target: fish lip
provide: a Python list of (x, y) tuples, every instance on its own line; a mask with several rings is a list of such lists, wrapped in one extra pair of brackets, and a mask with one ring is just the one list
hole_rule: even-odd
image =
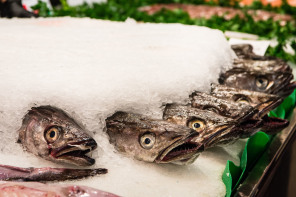
[(280, 130), (288, 126), (289, 125), (289, 121), (288, 120), (275, 117), (270, 117), (266, 115), (262, 118), (263, 120), (263, 124), (262, 129), (265, 131), (270, 132), (272, 130)]
[(277, 93), (283, 97), (285, 97), (289, 95), (293, 92), (296, 87), (296, 81), (292, 81), (292, 83), (290, 80), (290, 83), (286, 85), (283, 89), (280, 89), (282, 90)]
[[(168, 147), (163, 150), (155, 160), (156, 163), (170, 163), (183, 164), (187, 163), (188, 165), (188, 162), (191, 158), (197, 154), (197, 151), (200, 147), (200, 145), (192, 140), (197, 136), (199, 135), (199, 134), (195, 132), (193, 133), (192, 133), (186, 137), (180, 139), (176, 141)], [(188, 150), (180, 150), (178, 154), (177, 151), (171, 152), (174, 151), (172, 150), (183, 145), (187, 145), (186, 144), (193, 147), (191, 149), (190, 146)], [(171, 153), (177, 153), (176, 155), (169, 155), (172, 156), (168, 158), (165, 156), (167, 156)], [(193, 162), (195, 159), (192, 161)]]
[(279, 97), (277, 100), (270, 100), (263, 103), (258, 104), (255, 108), (257, 108), (259, 111), (257, 115), (260, 118), (264, 117), (267, 113), (278, 106), (282, 103), (283, 99)]
[(82, 140), (80, 141), (70, 142), (66, 145), (58, 148), (52, 149), (50, 149), (50, 156), (55, 159), (58, 160), (66, 161), (68, 163), (75, 164), (73, 165), (86, 166), (92, 165), (95, 163), (95, 159), (92, 158), (86, 155), (88, 153), (97, 148), (97, 143), (92, 138), (90, 139)]

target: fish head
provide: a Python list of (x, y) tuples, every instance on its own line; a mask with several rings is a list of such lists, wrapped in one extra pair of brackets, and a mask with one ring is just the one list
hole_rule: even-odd
[(149, 162), (162, 163), (189, 164), (193, 162), (200, 155), (195, 152), (199, 148), (199, 144), (193, 141), (192, 138), (199, 134), (192, 129), (182, 126), (170, 123), (170, 122), (162, 120), (153, 120), (141, 115), (123, 112), (117, 112), (106, 119), (107, 135), (108, 133), (111, 142), (119, 152), (132, 157), (138, 160)]
[(41, 106), (39, 107), (33, 107), (24, 117), (22, 126), (19, 131), (19, 141), (26, 150), (45, 159), (55, 162), (64, 163), (81, 166), (86, 166), (93, 165), (96, 161), (85, 154), (97, 148), (97, 142), (89, 135), (87, 131), (80, 126), (77, 122), (60, 109), (50, 106)]
[(220, 115), (211, 111), (194, 108), (188, 106), (173, 104), (167, 104), (165, 108), (164, 113), (163, 119), (173, 123), (182, 125), (194, 129), (199, 135), (195, 136), (191, 141), (196, 142), (199, 146), (197, 152), (201, 152), (205, 149), (222, 143), (228, 143), (237, 139), (246, 134), (246, 129), (250, 130), (251, 128), (258, 127), (258, 123), (261, 121), (254, 120), (244, 120), (244, 122)]
[(257, 65), (258, 61), (253, 61), (257, 63), (249, 64), (245, 64), (244, 62), (240, 62), (234, 65), (234, 67), (221, 74), (218, 80), (220, 84), (236, 88), (244, 89), (278, 95), (284, 97), (292, 93), (296, 86), (296, 82), (292, 82), (293, 76), (291, 69), (287, 64), (278, 64), (274, 63), (271, 67), (269, 64), (263, 65)]
[(190, 96), (191, 102), (191, 106), (199, 109), (211, 111), (222, 116), (231, 118), (237, 120), (241, 120), (246, 119), (251, 116), (258, 112), (258, 110), (247, 104), (242, 102), (236, 102), (229, 100), (222, 99), (210, 94), (205, 93), (196, 91), (197, 92), (193, 92)]
[(275, 108), (280, 105), (280, 104), (283, 100), (282, 98), (276, 95), (259, 92), (236, 88), (231, 87), (223, 85), (213, 84), (211, 84), (211, 94), (216, 97), (223, 99), (230, 100), (239, 103), (243, 103), (251, 106), (257, 110), (258, 110), (257, 116), (262, 117), (266, 115), (269, 111)]

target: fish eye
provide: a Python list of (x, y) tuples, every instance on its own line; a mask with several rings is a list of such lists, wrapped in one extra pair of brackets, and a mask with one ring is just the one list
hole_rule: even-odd
[(204, 130), (205, 126), (205, 125), (204, 121), (200, 120), (194, 120), (190, 121), (188, 125), (190, 125), (188, 126), (198, 132), (200, 132)]
[(257, 77), (256, 80), (256, 86), (261, 89), (266, 88), (269, 82), (268, 79), (265, 78), (265, 77), (259, 76), (261, 77)]
[(150, 132), (146, 133), (145, 133), (141, 136), (139, 142), (140, 140), (140, 145), (145, 149), (150, 149), (154, 146), (155, 142), (155, 134)]
[(248, 97), (240, 95), (234, 95), (233, 99), (235, 102), (242, 103), (249, 105), (250, 103), (249, 99), (248, 98)]
[(60, 127), (54, 126), (46, 130), (45, 135), (45, 139), (50, 143), (51, 143), (55, 142), (58, 138), (60, 134), (60, 129), (61, 131)]

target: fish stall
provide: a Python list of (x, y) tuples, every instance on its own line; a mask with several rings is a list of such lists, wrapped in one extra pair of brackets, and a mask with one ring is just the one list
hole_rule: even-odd
[[(219, 93), (224, 91), (223, 87), (212, 85), (222, 81), (226, 84), (233, 84), (233, 74), (249, 64), (236, 59), (242, 55), (251, 54), (249, 58), (259, 57), (249, 51), (232, 49), (221, 31), (202, 27), (174, 24), (160, 24), (140, 23), (130, 20), (123, 22), (116, 22), (88, 19), (65, 18), (41, 18), (29, 20), (19, 19), (0, 19), (0, 48), (1, 53), (0, 66), (0, 131), (1, 135), (0, 154), (1, 167), (12, 180), (42, 181), (46, 177), (54, 177), (45, 191), (61, 191), (65, 184), (71, 186), (71, 193), (84, 191), (98, 195), (112, 195), (106, 192), (121, 196), (224, 196), (236, 187), (240, 193), (244, 188), (255, 188), (259, 181), (251, 182), (246, 179), (246, 174), (241, 175), (246, 181), (241, 185), (229, 184), (225, 186), (224, 181), (232, 175), (232, 170), (226, 171), (227, 166), (240, 166), (245, 145), (250, 145), (253, 141), (246, 139), (262, 128), (268, 134), (273, 134), (285, 128), (278, 136), (282, 136), (282, 143), (276, 145), (271, 159), (293, 138), (295, 122), (292, 116), (290, 126), (283, 115), (278, 118), (279, 110), (274, 112), (275, 118), (268, 118), (267, 113), (281, 103), (287, 95), (293, 92), (295, 84), (291, 82), (290, 68), (280, 61), (272, 68), (286, 74), (285, 84), (277, 82), (269, 83), (265, 78), (255, 79), (259, 88), (280, 86), (271, 91), (253, 94), (252, 91), (238, 92), (251, 98), (256, 98), (251, 105), (246, 104), (246, 98), (237, 98), (237, 104), (224, 98), (233, 99), (227, 94), (238, 90), (229, 88), (224, 96)], [(201, 111), (216, 103), (223, 103), (218, 107), (205, 112)], [(32, 182), (26, 185), (42, 189), (47, 186)], [(0, 186), (0, 194), (13, 183), (3, 182), (6, 186)], [(91, 177), (83, 178), (88, 169), (94, 169)], [(191, 119), (197, 114), (205, 119)], [(283, 111), (294, 106), (278, 107)], [(71, 175), (60, 175), (67, 172), (70, 168)], [(268, 145), (261, 148), (263, 155)], [(268, 137), (265, 146), (272, 140)], [(76, 189), (74, 185), (79, 185), (82, 189)], [(74, 142), (77, 138), (81, 138), (80, 142)], [(195, 105), (194, 109), (187, 104)], [(23, 185), (19, 182), (15, 185)]]

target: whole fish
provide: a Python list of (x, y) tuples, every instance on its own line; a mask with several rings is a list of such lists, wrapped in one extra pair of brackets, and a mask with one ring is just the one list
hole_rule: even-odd
[(35, 182), (26, 183), (22, 182), (0, 182), (0, 197), (117, 197), (117, 195), (111, 193), (88, 187), (84, 186), (73, 185), (55, 184), (46, 184)]
[(51, 106), (42, 106), (38, 107), (34, 107), (24, 116), (21, 128), (19, 130), (19, 137), (18, 142), (21, 143), (24, 149), (34, 154), (47, 160), (81, 166), (89, 166), (95, 163), (94, 159), (86, 155), (86, 154), (95, 149), (96, 149), (97, 145), (96, 141), (88, 134), (84, 128), (77, 123), (74, 119), (70, 117), (62, 110)]
[(283, 100), (282, 98), (276, 95), (269, 94), (258, 92), (247, 90), (234, 88), (222, 85), (212, 84), (211, 87), (211, 94), (216, 97), (223, 99), (230, 100), (237, 102), (242, 102), (254, 107), (258, 106), (260, 113), (256, 117), (261, 117), (263, 121), (263, 125), (261, 129), (265, 132), (270, 134), (275, 133), (283, 129), (289, 125), (289, 121), (284, 119), (272, 117), (268, 117), (267, 114), (269, 111), (277, 107)]
[[(252, 135), (257, 129), (261, 127), (262, 123), (262, 119), (249, 119), (241, 116), (241, 120), (237, 119), (233, 119), (229, 117), (220, 115), (214, 112), (195, 108), (188, 106), (181, 105), (175, 104), (167, 104), (164, 111), (163, 119), (173, 123), (188, 127), (193, 129), (200, 134), (193, 139), (196, 143), (203, 145), (203, 148), (208, 148), (219, 144), (223, 144), (228, 143), (242, 137), (248, 137)], [(200, 147), (199, 151), (203, 149)]]
[(148, 162), (163, 163), (189, 164), (195, 161), (198, 156), (197, 151), (200, 145), (191, 139), (200, 134), (193, 129), (175, 124), (162, 120), (154, 120), (142, 115), (123, 112), (117, 112), (106, 119), (107, 134), (109, 135), (110, 141), (116, 148), (120, 152), (139, 160)]
[(75, 179), (79, 179), (100, 174), (105, 174), (108, 172), (107, 169), (102, 168), (92, 169), (82, 169), (60, 168), (49, 168), (51, 167), (36, 168), (30, 167), (32, 168), (24, 168), (5, 165), (0, 165), (0, 181), (38, 181), (42, 182), (55, 181), (62, 181)]
[(292, 93), (296, 87), (296, 82), (291, 80), (293, 80), (293, 76), (291, 68), (285, 63), (283, 64), (278, 64), (278, 62), (273, 60), (262, 61), (246, 60), (235, 60), (232, 68), (221, 74), (218, 80), (219, 84), (225, 85), (231, 87), (250, 90), (255, 91), (262, 92), (270, 94), (275, 94), (280, 96), (285, 97)]

